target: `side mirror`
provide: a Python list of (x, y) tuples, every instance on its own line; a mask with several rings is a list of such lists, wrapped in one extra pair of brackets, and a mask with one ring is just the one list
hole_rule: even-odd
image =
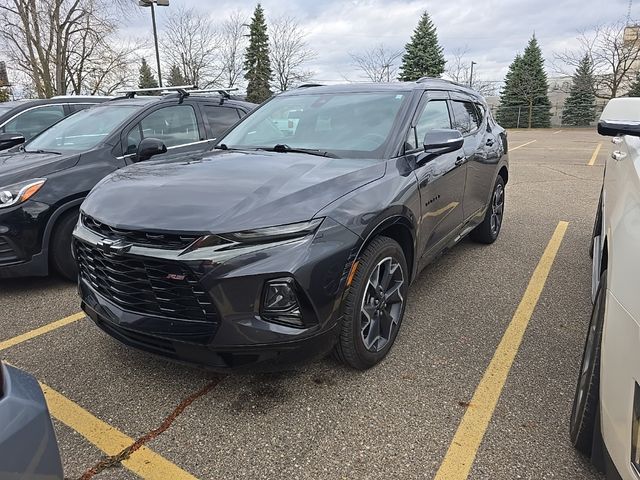
[(2, 133), (0, 136), (0, 150), (5, 150), (21, 144), (26, 141), (24, 135), (17, 133)]
[(138, 146), (137, 161), (144, 161), (148, 160), (154, 156), (166, 153), (167, 149), (166, 145), (160, 140), (155, 138), (144, 138)]
[(598, 134), (605, 136), (609, 136), (628, 135), (640, 137), (640, 98), (628, 97), (616, 98), (610, 100), (605, 107), (601, 115), (598, 125)]
[(433, 129), (427, 131), (423, 143), (424, 149), (430, 158), (431, 157), (436, 156), (455, 151), (463, 147), (464, 141), (462, 134), (458, 130), (446, 129)]

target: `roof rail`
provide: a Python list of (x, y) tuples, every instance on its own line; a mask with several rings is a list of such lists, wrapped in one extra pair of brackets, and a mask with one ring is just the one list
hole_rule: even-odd
[(302, 84), (297, 87), (298, 89), (305, 88), (309, 88), (316, 87), (325, 86), (325, 85), (317, 83), (309, 83), (305, 84)]
[(231, 98), (230, 92), (234, 92), (239, 90), (237, 87), (235, 88), (219, 88), (201, 89), (191, 90), (187, 93), (192, 94), (217, 93), (226, 98), (229, 99)]
[(466, 88), (470, 88), (467, 86), (451, 80), (435, 77), (430, 77), (426, 76), (421, 78), (417, 80), (416, 79), (416, 83), (424, 83), (428, 81), (439, 81), (458, 86)]
[(188, 96), (193, 89), (197, 89), (197, 85), (185, 85), (183, 86), (160, 87), (148, 88), (144, 88), (124, 90), (117, 92), (119, 94), (125, 95), (126, 98), (134, 98), (136, 94), (150, 92), (160, 92), (161, 94), (165, 92), (172, 93), (174, 92), (179, 94), (181, 98)]

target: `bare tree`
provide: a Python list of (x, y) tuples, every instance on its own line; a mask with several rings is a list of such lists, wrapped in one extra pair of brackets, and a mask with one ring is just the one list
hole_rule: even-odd
[(219, 52), (219, 61), (221, 73), (220, 80), (221, 85), (229, 88), (238, 86), (243, 80), (244, 62), (243, 56), (246, 49), (245, 28), (247, 21), (246, 17), (241, 12), (237, 11), (231, 13), (229, 17), (221, 24), (221, 42)]
[(106, 5), (98, 0), (0, 0), (0, 37), (3, 41), (0, 47), (9, 60), (14, 69), (27, 75), (38, 97), (48, 97), (58, 94), (65, 94), (69, 88), (79, 92), (83, 87), (82, 82), (91, 59), (94, 55), (96, 46), (102, 44), (103, 49), (110, 46), (110, 37), (115, 31), (115, 23), (111, 15), (115, 4), (127, 8), (128, 2), (121, 0)]
[(462, 85), (469, 86), (484, 96), (492, 96), (497, 94), (497, 83), (481, 80), (474, 72), (474, 77), (471, 79), (471, 62), (466, 58), (468, 55), (468, 47), (457, 49), (452, 52), (446, 62), (445, 77), (453, 81)]
[(169, 14), (165, 25), (162, 43), (165, 60), (170, 65), (178, 65), (182, 71), (183, 76), (188, 82), (204, 88), (217, 84), (221, 76), (220, 70), (215, 67), (217, 60), (218, 49), (220, 45), (220, 38), (211, 20), (203, 13), (191, 8), (178, 7)]
[(590, 59), (593, 66), (596, 83), (596, 97), (607, 99), (618, 96), (626, 92), (638, 72), (640, 65), (640, 38), (638, 28), (632, 27), (626, 30), (627, 24), (626, 20), (610, 24), (596, 26), (589, 30), (581, 30), (577, 38), (579, 46), (576, 50), (554, 54), (554, 61), (552, 65), (555, 71), (566, 76), (572, 75), (582, 59), (587, 55)]
[(389, 82), (393, 79), (397, 78), (397, 74), (399, 67), (398, 60), (404, 52), (401, 50), (391, 51), (387, 49), (384, 44), (380, 44), (367, 50), (360, 54), (349, 53), (349, 54), (356, 67), (363, 72), (366, 77), (373, 82)]
[(317, 56), (316, 52), (310, 49), (305, 39), (306, 35), (295, 18), (284, 16), (274, 20), (270, 24), (270, 61), (274, 76), (274, 87), (280, 91), (285, 91), (298, 84), (307, 80), (313, 76), (313, 72), (305, 69), (305, 64)]

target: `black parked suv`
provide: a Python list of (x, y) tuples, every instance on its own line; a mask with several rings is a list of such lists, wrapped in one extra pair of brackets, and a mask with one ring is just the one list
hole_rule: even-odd
[(482, 243), (494, 243), (501, 229), (508, 172), (506, 132), (494, 121), (483, 98), (467, 88), (441, 80), (424, 79), (417, 82), (367, 85), (313, 86), (283, 93), (267, 102), (227, 133), (218, 143), (218, 151), (193, 159), (185, 157), (162, 163), (152, 161), (121, 169), (103, 180), (89, 195), (81, 207), (81, 219), (74, 233), (82, 307), (101, 329), (124, 343), (157, 354), (218, 369), (269, 366), (316, 357), (334, 349), (338, 357), (355, 368), (366, 369), (381, 360), (391, 348), (402, 322), (410, 283), (431, 259), (468, 235)]
[(30, 140), (38, 134), (55, 123), (72, 114), (96, 104), (111, 100), (113, 97), (87, 96), (60, 96), (49, 99), (26, 99), (0, 103), (0, 151), (5, 150)]
[(156, 159), (185, 158), (189, 155), (212, 149), (217, 137), (256, 106), (233, 98), (226, 92), (214, 95), (181, 90), (161, 97), (135, 96), (137, 92), (128, 92), (126, 98), (115, 99), (82, 111), (62, 120), (19, 148), (0, 155), (0, 277), (47, 275), (51, 266), (68, 279), (76, 280), (76, 267), (71, 250), (71, 235), (78, 218), (78, 207), (91, 189), (104, 177), (115, 170), (156, 155)]

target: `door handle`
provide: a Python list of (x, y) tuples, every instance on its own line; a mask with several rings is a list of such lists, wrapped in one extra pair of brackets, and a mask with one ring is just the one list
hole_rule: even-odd
[(455, 162), (456, 167), (457, 166), (459, 166), (463, 164), (467, 161), (468, 158), (465, 156), (458, 156)]
[(623, 152), (619, 151), (614, 151), (611, 155), (612, 158), (617, 161), (621, 161), (626, 158), (627, 154)]

